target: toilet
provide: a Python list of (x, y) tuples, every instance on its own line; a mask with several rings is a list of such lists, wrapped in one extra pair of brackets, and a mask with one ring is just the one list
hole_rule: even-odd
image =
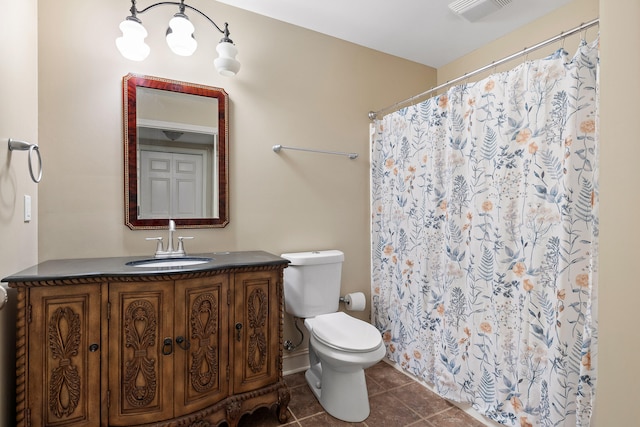
[(291, 262), (284, 272), (284, 288), (285, 310), (293, 316), (304, 319), (305, 326), (309, 332), (309, 357), (310, 367), (305, 373), (306, 381), (325, 411), (334, 417), (349, 422), (361, 422), (369, 416), (370, 408), (364, 370), (382, 360), (386, 352), (380, 333), (373, 325), (338, 311), (340, 296), (341, 272), (344, 254), (337, 250), (285, 253), (280, 256)]

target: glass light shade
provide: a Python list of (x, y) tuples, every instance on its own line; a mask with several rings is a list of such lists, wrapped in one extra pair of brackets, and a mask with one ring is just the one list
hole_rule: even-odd
[(120, 23), (119, 27), (123, 35), (116, 39), (116, 45), (121, 54), (129, 60), (140, 61), (144, 60), (150, 54), (150, 48), (144, 41), (148, 33), (141, 23), (130, 19), (126, 19)]
[(219, 55), (219, 57), (214, 60), (214, 65), (219, 74), (226, 76), (234, 76), (240, 70), (240, 62), (234, 58), (238, 52), (236, 47), (232, 43), (223, 41), (218, 44), (216, 48)]
[(189, 56), (193, 54), (197, 47), (197, 42), (193, 36), (195, 28), (185, 15), (176, 14), (169, 22), (169, 29), (167, 30), (166, 41), (172, 51), (176, 54), (182, 56)]

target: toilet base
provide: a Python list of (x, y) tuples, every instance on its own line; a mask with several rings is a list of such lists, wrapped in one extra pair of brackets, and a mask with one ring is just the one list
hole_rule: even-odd
[(318, 364), (305, 371), (305, 377), (310, 388), (327, 413), (338, 419), (349, 422), (363, 422), (369, 415), (370, 409), (364, 369), (360, 369), (353, 372), (339, 372), (332, 369), (324, 369)]
[[(380, 337), (378, 337), (379, 344), (367, 351), (346, 351), (327, 344), (317, 338), (313, 332), (315, 319), (306, 318), (305, 325), (310, 332), (309, 343), (309, 362), (310, 367), (305, 374), (306, 381), (325, 411), (330, 415), (338, 419), (349, 422), (362, 422), (371, 414), (364, 370), (382, 360), (387, 350)], [(378, 333), (373, 326), (367, 325), (375, 330), (374, 335)], [(326, 316), (338, 315), (340, 313), (333, 313)]]

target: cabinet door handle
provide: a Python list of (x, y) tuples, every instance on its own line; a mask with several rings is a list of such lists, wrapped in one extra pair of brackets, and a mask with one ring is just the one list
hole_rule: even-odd
[(237, 333), (237, 341), (240, 342), (241, 340), (241, 331), (243, 326), (242, 323), (236, 323), (235, 326)]
[(99, 347), (99, 344), (95, 343), (94, 343), (89, 346), (89, 350), (90, 352), (94, 352), (98, 351)]
[(186, 351), (187, 350), (190, 348), (190, 341), (186, 340), (185, 339), (184, 337), (180, 336), (179, 335), (176, 339), (176, 344), (182, 349)]
[(173, 340), (170, 338), (165, 338), (163, 342), (163, 346), (162, 351), (163, 355), (169, 355), (172, 353), (173, 349)]

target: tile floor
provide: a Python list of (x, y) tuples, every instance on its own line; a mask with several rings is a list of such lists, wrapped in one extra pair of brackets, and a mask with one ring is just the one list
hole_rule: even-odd
[(305, 381), (303, 372), (284, 376), (291, 393), (291, 401), (289, 407), (289, 421), (281, 425), (277, 420), (275, 413), (266, 409), (260, 409), (250, 415), (244, 416), (240, 422), (240, 427), (274, 427), (278, 426), (295, 427), (332, 427), (349, 426), (372, 427), (386, 426), (393, 427), (484, 427), (483, 423), (470, 416), (460, 409), (438, 396), (385, 362), (380, 362), (365, 371), (370, 400), (371, 412), (367, 419), (360, 423), (348, 423), (334, 418), (327, 414), (315, 398)]

